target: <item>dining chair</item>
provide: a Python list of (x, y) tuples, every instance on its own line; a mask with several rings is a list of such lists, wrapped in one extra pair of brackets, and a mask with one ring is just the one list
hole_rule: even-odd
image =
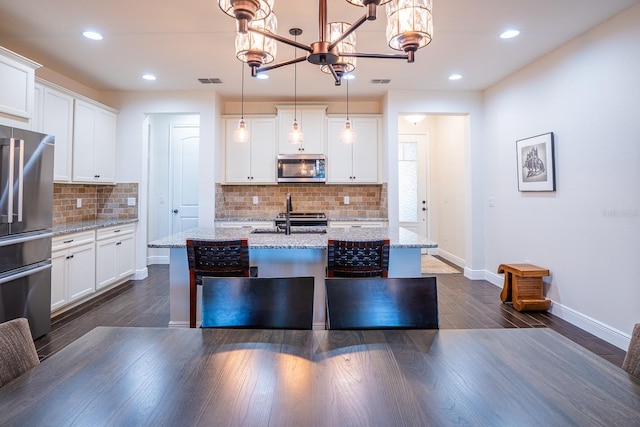
[(366, 241), (350, 241), (346, 240), (328, 239), (327, 266), (327, 277), (387, 277), (389, 265), (389, 253), (390, 243), (389, 239)]
[(259, 278), (255, 277), (203, 277), (202, 316), (202, 328), (242, 328), (265, 329), (312, 329), (313, 317), (314, 283), (314, 277)]
[(39, 360), (30, 329), (28, 320), (25, 318), (18, 318), (0, 324), (0, 387), (2, 387), (39, 364)]
[(414, 278), (325, 278), (327, 325), (328, 329), (438, 329), (438, 305), (436, 277), (417, 277)]
[(250, 273), (248, 239), (244, 238), (236, 240), (210, 240), (186, 239), (186, 246), (189, 270), (190, 320), (190, 328), (196, 328), (197, 286), (202, 285), (202, 277), (248, 277)]
[(640, 323), (635, 325), (633, 331), (628, 349), (625, 357), (623, 363), (622, 368), (630, 374), (635, 377), (640, 379)]

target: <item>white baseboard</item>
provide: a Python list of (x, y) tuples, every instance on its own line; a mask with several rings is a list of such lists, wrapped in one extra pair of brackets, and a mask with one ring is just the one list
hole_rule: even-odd
[[(629, 346), (631, 336), (624, 333), (575, 310), (565, 306), (552, 300), (552, 304), (549, 311), (550, 313), (587, 332), (621, 349), (626, 350)], [(470, 270), (465, 267), (465, 277), (474, 280), (485, 280), (501, 288), (503, 287), (504, 280), (503, 276), (486, 270)]]
[(147, 259), (147, 265), (164, 264), (170, 264), (170, 257), (168, 256), (148, 256)]
[(465, 264), (465, 260), (455, 255), (443, 250), (438, 250), (438, 251), (437, 255), (442, 258), (452, 263), (461, 268), (464, 268)]
[(145, 268), (138, 270), (132, 275), (130, 279), (133, 280), (142, 280), (148, 277), (148, 269), (146, 266)]
[[(169, 328), (189, 328), (189, 321), (170, 321), (168, 325)], [(197, 325), (196, 323), (196, 327), (199, 327), (198, 323)]]

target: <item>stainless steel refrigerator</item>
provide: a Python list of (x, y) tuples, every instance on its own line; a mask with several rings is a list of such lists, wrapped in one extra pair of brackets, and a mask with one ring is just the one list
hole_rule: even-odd
[(0, 126), (0, 322), (20, 317), (26, 317), (29, 321), (34, 340), (49, 332), (51, 327), (51, 247), (53, 212), (53, 175), (54, 137), (22, 129)]

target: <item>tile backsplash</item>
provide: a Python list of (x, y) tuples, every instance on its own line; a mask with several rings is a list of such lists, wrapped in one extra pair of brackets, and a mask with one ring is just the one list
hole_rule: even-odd
[[(344, 217), (373, 218), (387, 218), (387, 184), (371, 185), (328, 185), (306, 184), (254, 185), (228, 185), (216, 184), (216, 219), (243, 218), (270, 218), (285, 210), (286, 193), (292, 193), (292, 202), (294, 211), (317, 212), (323, 212), (330, 218)], [(349, 196), (349, 204), (344, 203), (344, 196)], [(254, 197), (257, 197), (258, 203), (253, 203)]]
[[(98, 219), (130, 219), (138, 217), (138, 183), (121, 183), (114, 185), (66, 184), (54, 183), (54, 192), (53, 196), (54, 208), (53, 225), (82, 221), (88, 221)], [(128, 206), (128, 198), (135, 198), (135, 206)], [(78, 199), (82, 205), (78, 208)]]

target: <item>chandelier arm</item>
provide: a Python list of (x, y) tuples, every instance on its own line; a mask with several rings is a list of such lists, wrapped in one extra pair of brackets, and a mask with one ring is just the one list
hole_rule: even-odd
[[(365, 22), (368, 20), (368, 15), (363, 15), (359, 20), (355, 22), (337, 39), (332, 43), (329, 45), (328, 50), (331, 51), (343, 40), (347, 37), (352, 33)], [(340, 56), (344, 56), (346, 55), (342, 55)]]
[(412, 57), (413, 57), (412, 52), (407, 52), (407, 54), (388, 54), (366, 53), (362, 53), (355, 52), (351, 53), (340, 53), (340, 56), (345, 57), (371, 58), (386, 59), (405, 59), (410, 61), (408, 62), (413, 62)]
[(302, 44), (297, 42), (273, 33), (256, 28), (250, 27), (247, 29), (252, 32), (260, 34), (264, 36), (289, 45), (309, 52), (313, 52), (313, 50), (310, 46)]
[(257, 68), (252, 68), (252, 77), (254, 77), (258, 74), (265, 72), (285, 66), (301, 62), (306, 61), (307, 57), (303, 56), (294, 59), (275, 64), (270, 66)]
[(335, 84), (336, 86), (340, 86), (341, 84), (341, 78), (336, 72), (333, 66), (334, 65), (329, 65), (328, 67), (331, 72), (331, 73), (335, 80)]

